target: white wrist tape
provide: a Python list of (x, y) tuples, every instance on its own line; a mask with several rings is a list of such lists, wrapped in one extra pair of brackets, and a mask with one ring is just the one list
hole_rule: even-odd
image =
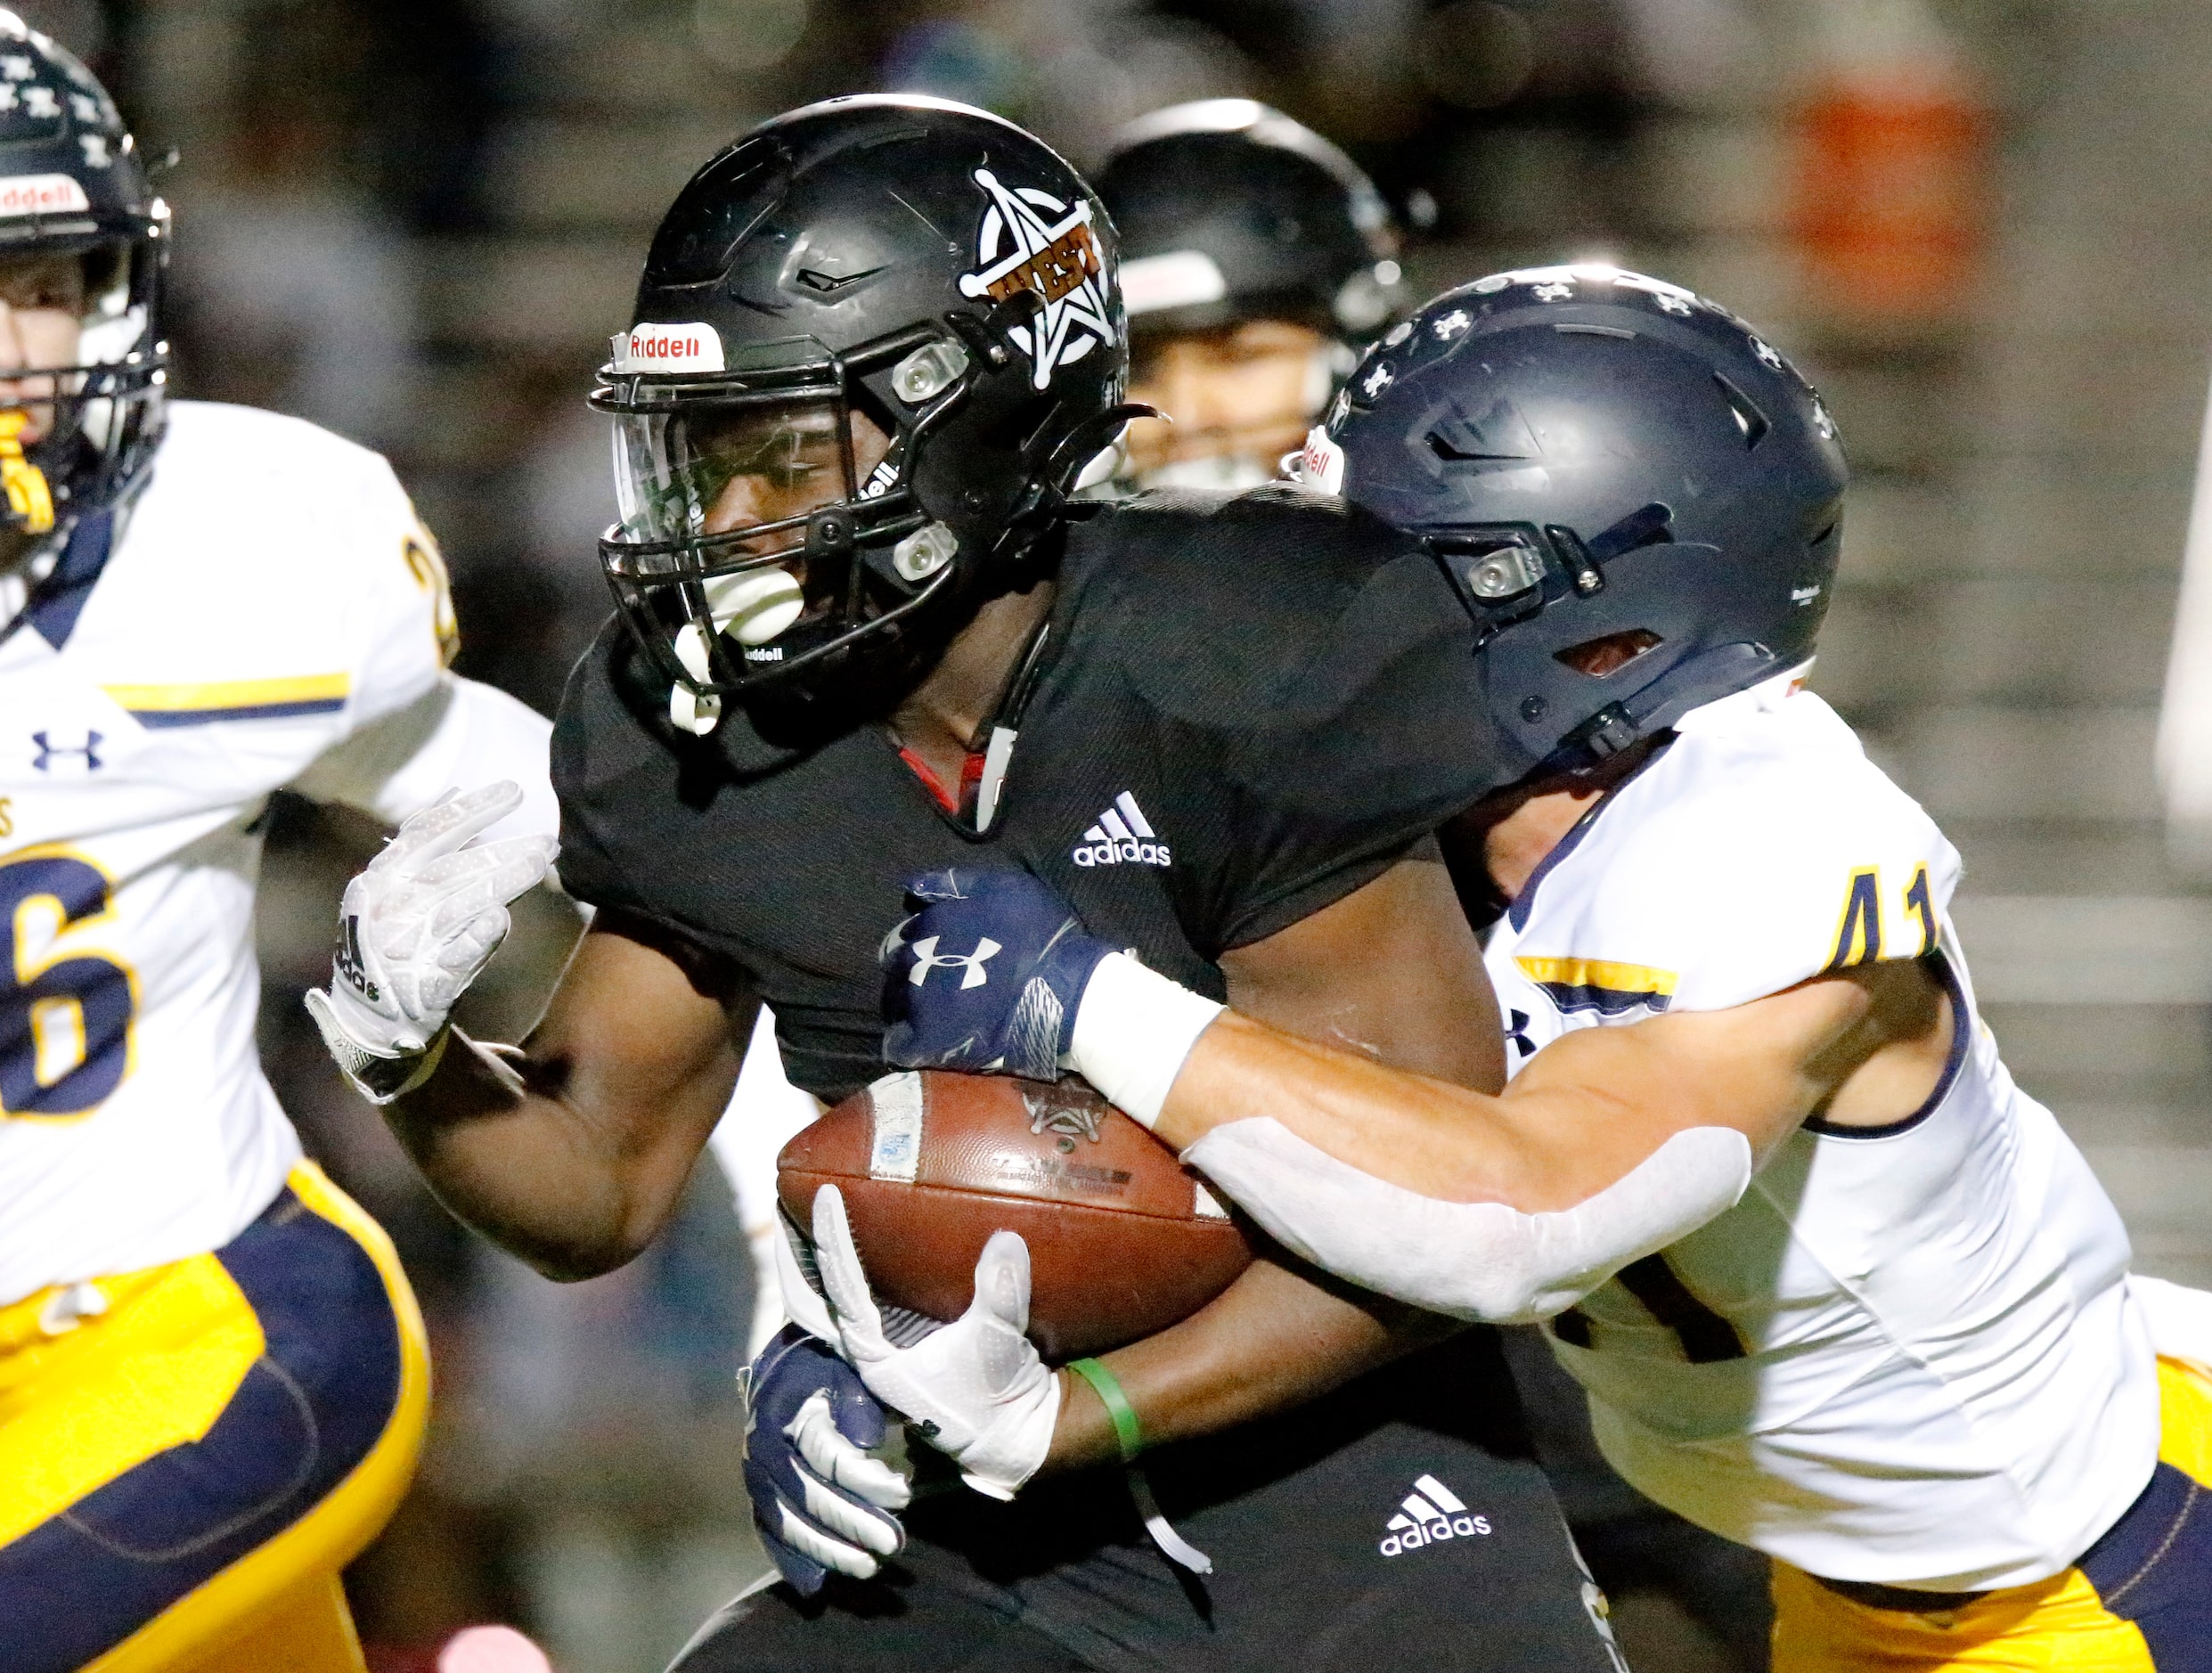
[(1197, 1039), (1225, 1008), (1149, 969), (1130, 954), (1114, 953), (1098, 962), (1080, 997), (1067, 1064), (1114, 1104), (1149, 1130), (1156, 1124), (1163, 1101)]
[(1446, 1315), (1498, 1323), (1531, 1322), (1562, 1312), (1628, 1264), (1678, 1240), (1739, 1201), (1752, 1176), (1749, 1141), (1733, 1128), (1704, 1127), (1677, 1132), (1623, 1178), (1571, 1209), (1530, 1214), (1500, 1204), (1457, 1204), (1418, 1195), (1347, 1165), (1265, 1116), (1232, 1122), (1208, 1133), (1182, 1154), (1284, 1245), (1318, 1266), (1379, 1293)]

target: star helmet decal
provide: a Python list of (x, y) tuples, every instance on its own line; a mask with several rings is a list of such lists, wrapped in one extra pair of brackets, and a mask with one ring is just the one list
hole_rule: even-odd
[[(1597, 261), (1496, 273), (1475, 282), (1469, 289), (1477, 296), (1491, 296), (1515, 286), (1530, 289), (1538, 300), (1547, 302), (1576, 298), (1578, 286), (1597, 284), (1612, 287), (1614, 291), (1641, 295), (1666, 313), (1680, 317), (1688, 315), (1701, 300), (1694, 292), (1665, 281)], [(1579, 299), (1596, 299), (1583, 294)]]
[(1038, 391), (1049, 388), (1057, 369), (1115, 340), (1116, 330), (1108, 299), (1108, 282), (1091, 225), (1091, 204), (1079, 197), (1072, 205), (1037, 188), (1004, 186), (988, 168), (978, 168), (972, 177), (991, 200), (977, 231), (977, 271), (959, 276), (959, 289), (967, 297), (1003, 303), (1024, 289), (1034, 291), (1044, 305), (1029, 324), (1012, 328), (1008, 334), (1031, 360), (1031, 381)]

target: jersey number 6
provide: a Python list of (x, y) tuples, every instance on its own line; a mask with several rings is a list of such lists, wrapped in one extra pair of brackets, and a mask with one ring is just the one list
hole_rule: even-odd
[(65, 1117), (91, 1112), (116, 1089), (127, 1068), (135, 997), (129, 973), (109, 959), (89, 954), (36, 962), (23, 944), (31, 926), (43, 915), (53, 919), (53, 934), (101, 915), (109, 909), (109, 880), (91, 865), (69, 856), (40, 855), (0, 864), (0, 1116)]

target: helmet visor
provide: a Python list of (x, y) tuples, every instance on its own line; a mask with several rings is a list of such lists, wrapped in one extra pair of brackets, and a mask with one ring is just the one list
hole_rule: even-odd
[[(685, 401), (658, 411), (635, 410), (617, 413), (615, 437), (617, 506), (624, 535), (639, 543), (691, 543), (715, 536), (733, 536), (719, 553), (736, 562), (772, 558), (804, 548), (806, 518), (812, 513), (854, 496), (856, 472), (873, 467), (884, 451), (881, 432), (863, 420), (849, 425), (840, 403), (827, 398), (767, 402)], [(876, 458), (855, 459), (856, 444), (875, 453)]]

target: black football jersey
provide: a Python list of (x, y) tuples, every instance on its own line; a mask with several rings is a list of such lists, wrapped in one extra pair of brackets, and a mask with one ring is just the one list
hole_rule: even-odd
[(1367, 883), (1446, 818), (1527, 769), (1486, 720), (1471, 621), (1433, 559), (1405, 537), (1346, 503), (1277, 487), (1239, 495), (1153, 495), (1069, 530), (1056, 598), (995, 818), (984, 835), (943, 809), (881, 724), (862, 724), (801, 749), (771, 743), (735, 707), (706, 739), (678, 732), (665, 721), (666, 695), (620, 628), (610, 624), (572, 676), (556, 723), (551, 760), (562, 811), (560, 877), (576, 896), (648, 919), (742, 968), (771, 1008), (791, 1081), (833, 1103), (883, 1073), (877, 945), (902, 914), (902, 880), (953, 863), (1024, 866), (1060, 891), (1090, 928), (1190, 987), (1222, 998), (1221, 952), (1271, 934)]
[[(1023, 865), (1064, 893), (1090, 926), (1188, 985), (1221, 996), (1220, 954), (1293, 924), (1372, 879), (1453, 812), (1523, 771), (1485, 722), (1472, 623), (1430, 556), (1343, 502), (1263, 489), (1243, 496), (1151, 496), (1070, 529), (1034, 681), (1012, 724), (1017, 740), (987, 835), (945, 812), (880, 725), (862, 725), (803, 749), (774, 744), (737, 710), (706, 739), (675, 733), (665, 722), (666, 697), (618, 628), (605, 632), (570, 680), (552, 743), (567, 886), (741, 967), (772, 1008), (790, 1079), (837, 1101), (881, 1074), (878, 944), (903, 911), (903, 879), (950, 863)], [(1176, 1577), (1147, 1543), (1114, 1473), (1091, 1470), (1034, 1484), (1011, 1506), (928, 1484), (945, 1472), (927, 1450), (894, 1585), (900, 1606), (809, 1609), (782, 1634), (747, 1616), (682, 1663), (688, 1670), (971, 1665), (1005, 1628), (1029, 1641), (1027, 1665), (1260, 1673), (1323, 1657), (1351, 1623), (1387, 1620), (1408, 1665), (1481, 1673), (1610, 1673), (1612, 1664), (1489, 1332), (1476, 1331), (1367, 1375), (1296, 1410), (1147, 1454), (1159, 1502), (1218, 1567), (1203, 1587)], [(1467, 1511), (1441, 1562), (1404, 1560), (1393, 1534), (1432, 1481)]]

